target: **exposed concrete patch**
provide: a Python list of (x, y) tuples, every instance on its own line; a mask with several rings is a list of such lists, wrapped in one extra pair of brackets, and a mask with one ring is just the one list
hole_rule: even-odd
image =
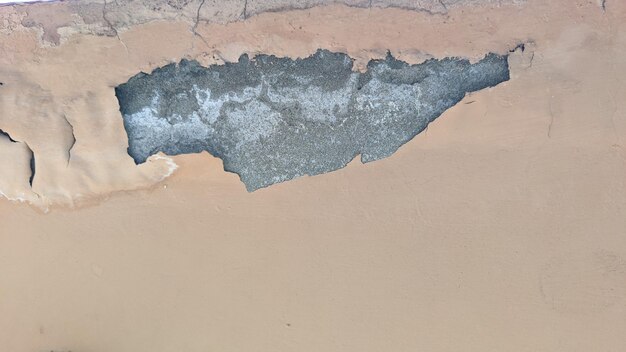
[(237, 63), (204, 67), (194, 61), (183, 60), (179, 65), (171, 64), (156, 70), (152, 74), (140, 73), (116, 89), (129, 141), (129, 153), (138, 165), (157, 152), (173, 155), (206, 151), (222, 159), (226, 171), (237, 173), (250, 191), (305, 175), (316, 175), (342, 168), (360, 153), (362, 162), (370, 162), (390, 156), (402, 145), (426, 128), (428, 124), (462, 99), (466, 93), (493, 86), (509, 79), (507, 56), (490, 54), (475, 65), (464, 59), (449, 58), (410, 65), (388, 55), (386, 59), (369, 61), (367, 72), (353, 72), (353, 61), (345, 54), (319, 50), (308, 58), (295, 60), (260, 54), (251, 60), (243, 54)]

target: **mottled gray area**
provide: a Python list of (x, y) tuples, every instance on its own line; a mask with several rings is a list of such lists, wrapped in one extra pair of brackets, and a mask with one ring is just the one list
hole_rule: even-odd
[(140, 73), (116, 89), (129, 141), (129, 153), (137, 163), (142, 163), (150, 156), (160, 151), (170, 155), (207, 151), (223, 160), (225, 171), (236, 172), (250, 191), (304, 175), (315, 175), (340, 169), (360, 153), (362, 162), (369, 162), (390, 156), (402, 145), (426, 128), (428, 124), (462, 99), (466, 93), (493, 86), (509, 79), (508, 57), (490, 54), (474, 65), (464, 59), (448, 58), (411, 65), (388, 56), (385, 60), (371, 60), (365, 73), (353, 72), (353, 61), (347, 55), (321, 50), (306, 59), (279, 58), (261, 54), (251, 60), (244, 54), (237, 63), (204, 67), (193, 61), (183, 61), (160, 68), (150, 74)]
[[(198, 25), (206, 23), (227, 23), (244, 20), (262, 13), (310, 9), (318, 6), (341, 5), (358, 8), (397, 8), (425, 13), (437, 16), (447, 16), (450, 10), (457, 9), (482, 7), (491, 8), (505, 6), (523, 6), (528, 0), (64, 0), (60, 1), (40, 2), (13, 5), (0, 3), (0, 7), (5, 6), (14, 6), (21, 15), (21, 25), (28, 28), (38, 28), (43, 31), (42, 40), (52, 45), (60, 45), (63, 30), (58, 31), (63, 28), (71, 28), (70, 33), (80, 32), (121, 38), (119, 34), (130, 27), (155, 21), (184, 21), (190, 24), (192, 33), (201, 36), (196, 31)], [(12, 21), (0, 21), (0, 32), (12, 29)], [(55, 16), (49, 16), (53, 11)]]
[[(251, 17), (265, 13), (308, 9), (320, 6), (341, 5), (357, 8), (396, 8), (424, 13), (436, 16), (447, 16), (451, 10), (457, 9), (483, 7), (489, 9), (505, 6), (523, 7), (528, 0), (52, 0), (54, 1), (16, 4), (10, 3), (0, 3), (0, 7), (13, 5), (19, 14), (21, 25), (28, 28), (36, 28), (42, 31), (42, 40), (51, 45), (59, 45), (65, 36), (76, 32), (122, 38), (118, 35), (133, 26), (156, 21), (186, 21), (195, 35), (202, 36), (196, 30), (199, 24), (214, 23), (228, 23), (245, 20)], [(17, 24), (8, 18), (0, 21), (0, 32), (12, 31)], [(600, 6), (605, 9), (604, 0)]]

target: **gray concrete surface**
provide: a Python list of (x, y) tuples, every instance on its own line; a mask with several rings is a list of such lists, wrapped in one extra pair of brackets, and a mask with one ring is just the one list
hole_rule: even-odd
[(160, 151), (170, 155), (207, 151), (224, 160), (224, 170), (237, 173), (250, 191), (304, 175), (316, 175), (342, 168), (358, 154), (364, 163), (387, 157), (420, 132), (432, 121), (461, 100), (466, 93), (492, 86), (509, 79), (507, 57), (490, 54), (474, 65), (462, 59), (431, 60), (417, 65), (409, 65), (388, 55), (387, 59), (370, 61), (366, 73), (353, 72), (353, 61), (345, 54), (320, 50), (308, 58), (296, 60), (260, 55), (251, 60), (245, 55), (236, 63), (203, 67), (194, 61), (183, 61), (178, 65), (170, 64), (149, 74), (141, 73), (116, 89), (129, 140), (129, 153), (137, 163), (142, 163), (151, 155)]

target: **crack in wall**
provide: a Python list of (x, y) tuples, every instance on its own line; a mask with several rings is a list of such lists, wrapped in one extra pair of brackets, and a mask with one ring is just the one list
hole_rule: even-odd
[(196, 31), (199, 24), (200, 18), (200, 14), (201, 10), (204, 5), (206, 0), (202, 0), (199, 5), (197, 9), (195, 18), (193, 28), (192, 30), (195, 35), (198, 35), (197, 31)]
[(448, 8), (446, 4), (442, 1), (444, 0), (438, 0), (438, 3), (442, 6), (446, 13), (448, 12)]
[[(24, 144), (24, 145), (28, 150), (30, 154), (30, 158), (29, 162), (31, 173), (29, 177), (29, 184), (32, 190), (32, 187), (35, 176), (36, 171), (34, 151), (30, 147), (27, 142), (19, 141), (12, 138), (9, 133), (5, 132), (4, 130), (0, 129), (0, 135), (6, 137), (10, 142), (15, 143), (19, 143)], [(33, 191), (38, 197), (39, 195), (35, 192)]]
[[(25, 6), (15, 5), (16, 9), (22, 14), (21, 25), (27, 28), (37, 28), (43, 31), (41, 40), (48, 45), (59, 45), (70, 33), (87, 31), (95, 35), (115, 36), (121, 40), (123, 31), (133, 26), (162, 20), (173, 21), (184, 21), (188, 23), (193, 32), (197, 32), (198, 22), (220, 23), (229, 23), (244, 20), (263, 13), (310, 9), (319, 6), (342, 5), (354, 8), (394, 8), (419, 12), (430, 15), (445, 16), (453, 9), (478, 6), (522, 6), (528, 0), (375, 0), (312, 0), (292, 1), (284, 0), (262, 1), (234, 0), (229, 1), (181, 0), (137, 0), (67, 1), (63, 0)], [(58, 11), (57, 16), (50, 16), (50, 11)], [(602, 0), (597, 0), (598, 6)], [(0, 7), (5, 5), (0, 2)], [(120, 40), (123, 45), (127, 44)]]
[(10, 135), (1, 129), (0, 130), (0, 135), (4, 136), (9, 139), (9, 141), (13, 143), (17, 143), (17, 141), (13, 139), (12, 138)]
[(77, 142), (76, 137), (74, 131), (74, 126), (68, 121), (67, 116), (63, 115), (63, 117), (67, 124), (70, 128), (72, 137), (72, 142), (67, 151), (67, 165), (65, 166), (69, 166), (71, 159), (72, 154), (72, 150)]
[(107, 0), (104, 0), (102, 10), (102, 17), (107, 26), (112, 30), (115, 36), (118, 40), (123, 46), (127, 54), (128, 54), (128, 48), (124, 42), (122, 40), (117, 29), (111, 22), (107, 17)]
[(34, 151), (30, 147), (27, 143), (24, 143), (30, 152), (30, 161), (29, 165), (30, 165), (31, 174), (29, 178), (29, 184), (32, 190), (33, 182), (35, 177), (36, 171), (36, 164)]
[(508, 55), (489, 54), (475, 64), (460, 58), (434, 59), (412, 66), (389, 55), (384, 60), (370, 60), (366, 72), (353, 72), (353, 60), (344, 54), (319, 49), (314, 55), (303, 59), (280, 58), (269, 55), (258, 55), (252, 59), (243, 54), (238, 62), (203, 67), (195, 61), (186, 60), (157, 69), (150, 74), (140, 73), (115, 89), (129, 142), (128, 151), (138, 165), (157, 152), (173, 155), (206, 151), (224, 161), (224, 170), (238, 174), (248, 190), (252, 191), (304, 175), (316, 175), (343, 168), (359, 154), (363, 163), (386, 158), (424, 129), (442, 113), (462, 100), (466, 93), (494, 86), (509, 79)]
[[(202, 0), (199, 5), (197, 9), (196, 14), (194, 21), (194, 23), (191, 29), (192, 34), (196, 37), (200, 38), (204, 44), (205, 44), (208, 48), (209, 44), (203, 36), (198, 32), (197, 33), (197, 28), (200, 22), (200, 18), (201, 10), (204, 5), (206, 1), (207, 0)], [(191, 44), (193, 49), (195, 46), (194, 42), (193, 43), (193, 40)]]

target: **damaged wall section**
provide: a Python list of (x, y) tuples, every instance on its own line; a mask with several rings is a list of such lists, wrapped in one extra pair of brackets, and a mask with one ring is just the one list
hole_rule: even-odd
[(150, 74), (140, 73), (115, 89), (129, 142), (128, 151), (138, 165), (157, 152), (173, 155), (206, 151), (223, 160), (225, 171), (237, 173), (250, 191), (305, 175), (317, 175), (342, 168), (360, 153), (362, 162), (369, 162), (390, 156), (402, 145), (424, 130), (428, 124), (462, 99), (466, 93), (494, 86), (510, 78), (507, 56), (490, 54), (475, 64), (460, 58), (432, 59), (420, 64), (410, 65), (389, 55), (383, 60), (370, 60), (366, 72), (353, 72), (353, 60), (345, 54), (319, 50), (314, 55), (303, 59), (280, 58), (268, 55), (259, 55), (251, 59), (242, 54), (238, 62), (202, 67), (198, 62), (185, 60), (155, 70)]
[(28, 201), (33, 201), (39, 197), (34, 191), (32, 186), (35, 176), (35, 156), (33, 151), (26, 142), (15, 139), (8, 133), (0, 128), (0, 162), (3, 166), (0, 170), (0, 197), (5, 197), (11, 200)]

